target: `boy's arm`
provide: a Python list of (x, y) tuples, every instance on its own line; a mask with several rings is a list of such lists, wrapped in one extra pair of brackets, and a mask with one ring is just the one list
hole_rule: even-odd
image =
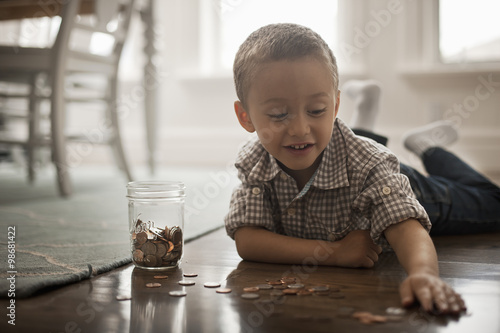
[(465, 309), (465, 304), (460, 296), (450, 287), (439, 278), (439, 272), (437, 256), (434, 245), (428, 233), (416, 219), (410, 219), (403, 222), (392, 225), (384, 231), (385, 236), (397, 255), (399, 261), (409, 276), (403, 282), (400, 287), (400, 291), (401, 301), (404, 306), (408, 306), (418, 300), (422, 306), (427, 311), (432, 311), (435, 304), (438, 311), (442, 313), (457, 313)]
[(278, 234), (260, 227), (241, 227), (235, 233), (235, 240), (238, 253), (245, 260), (273, 263), (294, 264), (307, 264), (330, 265), (348, 267), (372, 267), (377, 260), (381, 250), (380, 246), (375, 245), (369, 235), (368, 231), (364, 231), (360, 230), (351, 232), (342, 240), (334, 242), (297, 238)]

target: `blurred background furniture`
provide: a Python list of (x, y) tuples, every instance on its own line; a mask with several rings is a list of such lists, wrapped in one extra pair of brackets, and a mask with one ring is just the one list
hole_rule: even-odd
[[(35, 155), (38, 148), (49, 147), (52, 161), (56, 168), (59, 191), (62, 196), (68, 196), (72, 192), (69, 174), (70, 169), (78, 164), (82, 157), (97, 144), (109, 144), (113, 149), (116, 161), (128, 180), (132, 178), (122, 145), (119, 122), (119, 107), (117, 98), (118, 84), (118, 70), (123, 47), (126, 39), (132, 12), (134, 8), (134, 0), (71, 0), (67, 1), (46, 1), (42, 3), (35, 1), (31, 13), (26, 17), (61, 16), (60, 22), (53, 45), (44, 48), (16, 46), (0, 46), (0, 126), (6, 123), (10, 117), (26, 119), (28, 131), (0, 131), (0, 144), (21, 146), (25, 152), (29, 179), (33, 180), (35, 176)], [(98, 106), (105, 110), (105, 119), (86, 133), (69, 133), (67, 126), (67, 113), (70, 108), (86, 113)], [(7, 2), (12, 2), (18, 5), (24, 2), (13, 1), (0, 1), (1, 14), (0, 18), (10, 15), (14, 17), (21, 13), (5, 10)], [(80, 150), (72, 151), (72, 160), (68, 159), (68, 147), (70, 141), (80, 142)]]

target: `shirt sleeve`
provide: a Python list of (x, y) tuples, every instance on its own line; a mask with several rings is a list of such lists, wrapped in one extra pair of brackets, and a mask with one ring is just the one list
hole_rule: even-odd
[(388, 245), (383, 233), (388, 227), (394, 224), (399, 223), (411, 218), (418, 220), (427, 231), (430, 231), (431, 225), (429, 218), (425, 210), (417, 200), (411, 188), (408, 178), (399, 172), (399, 162), (396, 157), (390, 155), (374, 167), (370, 172), (366, 182), (367, 186), (356, 199), (353, 206), (363, 214), (370, 222), (370, 233), (373, 240), (380, 245), (384, 246)]
[(266, 190), (264, 184), (254, 185), (250, 185), (243, 183), (235, 189), (232, 195), (230, 205), (229, 211), (225, 218), (225, 226), (227, 234), (234, 239), (234, 234), (238, 228), (245, 226), (262, 227), (275, 232), (275, 226), (274, 226), (269, 194)]

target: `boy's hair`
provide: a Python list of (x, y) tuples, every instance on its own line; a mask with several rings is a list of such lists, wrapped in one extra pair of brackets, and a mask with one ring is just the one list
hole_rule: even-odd
[(235, 57), (233, 68), (235, 86), (237, 95), (244, 107), (247, 107), (246, 100), (246, 95), (249, 91), (251, 82), (256, 72), (256, 67), (261, 64), (266, 62), (284, 60), (295, 60), (303, 57), (312, 56), (324, 62), (330, 70), (335, 91), (338, 89), (338, 71), (335, 57), (326, 42), (322, 39), (320, 35), (308, 28), (300, 25), (287, 23), (273, 24), (262, 27), (250, 34), (240, 47)]

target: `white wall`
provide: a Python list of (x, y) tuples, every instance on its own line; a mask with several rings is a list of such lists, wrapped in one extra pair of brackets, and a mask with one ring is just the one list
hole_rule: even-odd
[[(414, 35), (423, 38), (420, 33), (407, 25), (420, 16), (414, 10), (412, 1), (403, 1), (399, 5), (398, 14), (392, 14), (390, 19), (379, 24), (380, 29), (362, 46), (358, 39), (359, 52), (349, 61), (340, 50), (334, 49), (340, 64), (346, 65), (340, 69), (341, 83), (351, 78), (372, 78), (380, 81), (384, 88), (377, 128), (380, 133), (390, 137), (390, 148), (396, 152), (402, 160), (419, 167), (419, 163), (401, 147), (401, 136), (405, 131), (441, 118), (443, 114), (452, 115), (459, 126), (461, 138), (451, 149), (467, 159), (473, 166), (486, 173), (495, 176), (500, 173), (500, 66), (468, 72), (455, 72), (445, 73), (441, 70), (424, 70), (420, 63), (415, 66), (412, 49), (424, 54), (419, 45), (404, 39)], [(199, 61), (205, 51), (199, 47), (200, 25), (201, 20), (197, 1), (170, 0), (158, 2), (157, 18), (160, 25), (159, 35), (163, 46), (160, 56), (161, 71), (160, 88), (159, 150), (160, 166), (181, 165), (199, 165), (224, 166), (234, 159), (238, 147), (248, 135), (238, 124), (233, 111), (233, 103), (236, 98), (230, 73), (199, 73)], [(348, 10), (354, 11), (354, 19), (346, 24), (347, 28), (342, 32), (344, 43), (356, 44), (356, 29), (362, 30), (376, 21), (374, 14), (389, 8), (391, 1), (383, 0), (357, 1)], [(136, 113), (123, 120), (125, 141), (130, 155), (134, 155), (134, 164), (145, 163), (145, 156), (141, 113), (139, 105)], [(340, 117), (349, 121), (353, 104), (345, 95), (341, 103)], [(472, 110), (459, 114), (452, 111), (454, 104), (480, 102), (476, 105), (469, 104)], [(488, 87), (478, 88), (482, 80), (490, 79), (498, 84)]]

